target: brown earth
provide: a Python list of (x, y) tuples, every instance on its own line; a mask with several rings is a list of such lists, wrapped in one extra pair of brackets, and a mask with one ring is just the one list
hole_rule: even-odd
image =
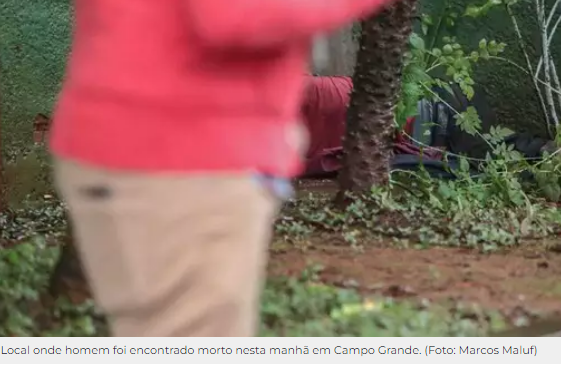
[[(270, 265), (270, 274), (297, 276), (311, 264), (323, 266), (319, 276), (322, 281), (339, 286), (355, 287), (364, 293), (398, 297), (424, 298), (433, 301), (448, 301), (474, 303), (484, 308), (495, 309), (510, 313), (522, 310), (526, 312), (561, 313), (561, 241), (530, 243), (486, 255), (476, 250), (443, 248), (417, 249), (396, 247), (390, 242), (364, 247), (360, 252), (335, 240), (333, 235), (316, 237), (305, 247), (290, 246), (279, 241), (273, 242)], [(335, 191), (335, 185), (330, 181), (311, 182), (299, 182), (300, 193), (304, 195), (309, 191), (331, 193)]]
[(304, 251), (296, 249), (276, 250), (271, 254), (270, 269), (271, 274), (297, 276), (310, 265), (322, 266), (320, 277), (322, 281), (338, 286), (357, 287), (361, 292), (397, 297), (425, 298), (438, 301), (449, 300), (468, 303), (474, 303), (486, 308), (500, 309), (509, 312), (522, 308), (526, 310), (550, 313), (561, 312), (561, 254), (546, 250), (540, 245), (527, 245), (498, 254), (484, 255), (475, 250), (434, 248), (424, 250), (372, 247), (360, 252), (345, 246), (335, 246), (324, 243), (316, 239), (312, 248)]

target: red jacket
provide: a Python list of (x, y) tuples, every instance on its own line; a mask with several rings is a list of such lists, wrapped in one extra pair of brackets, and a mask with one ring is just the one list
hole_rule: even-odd
[(75, 0), (75, 31), (65, 82), (55, 111), (50, 144), (54, 155), (106, 168), (147, 171), (231, 171), (258, 170), (282, 176), (292, 176), (300, 171), (301, 165), (290, 139), (291, 128), (298, 120), (311, 38), (317, 33), (330, 31), (380, 8), (387, 0)]

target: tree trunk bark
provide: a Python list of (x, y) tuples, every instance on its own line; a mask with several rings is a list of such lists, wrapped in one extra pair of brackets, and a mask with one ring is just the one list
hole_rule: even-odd
[(402, 60), (408, 46), (408, 40), (412, 30), (412, 24), (416, 8), (417, 0), (401, 0), (376, 16), (363, 22), (357, 59), (353, 80), (354, 86), (348, 113), (346, 134), (343, 143), (343, 167), (339, 175), (340, 191), (338, 197), (343, 200), (345, 192), (360, 192), (369, 191), (374, 185), (384, 185), (388, 183), (393, 146), (394, 126), (394, 109), (400, 91)]

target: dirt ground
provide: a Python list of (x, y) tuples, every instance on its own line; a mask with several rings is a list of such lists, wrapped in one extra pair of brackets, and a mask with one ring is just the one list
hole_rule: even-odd
[[(287, 247), (275, 247), (271, 254), (270, 274), (296, 276), (311, 264), (321, 266), (320, 280), (338, 286), (355, 287), (366, 294), (375, 294), (403, 298), (422, 298), (434, 301), (448, 301), (474, 303), (484, 308), (495, 309), (511, 314), (516, 312), (552, 314), (561, 312), (561, 241), (531, 243), (489, 254), (483, 254), (477, 250), (440, 248), (422, 249), (399, 248), (391, 244), (366, 246), (359, 252), (334, 241), (332, 236), (324, 236), (313, 240), (309, 248)], [(331, 192), (334, 188), (333, 182), (305, 182), (298, 184), (302, 195), (309, 191)]]

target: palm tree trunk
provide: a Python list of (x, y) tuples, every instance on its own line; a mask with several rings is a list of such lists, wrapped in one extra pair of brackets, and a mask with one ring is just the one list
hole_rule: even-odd
[(338, 196), (342, 201), (345, 192), (358, 192), (369, 191), (373, 185), (385, 185), (389, 182), (390, 162), (392, 156), (394, 129), (394, 109), (400, 91), (402, 62), (403, 56), (406, 51), (416, 8), (417, 0), (400, 0), (376, 16), (363, 22), (356, 68), (353, 78), (354, 86), (348, 113), (347, 128), (344, 143), (343, 167), (339, 175), (340, 192)]

